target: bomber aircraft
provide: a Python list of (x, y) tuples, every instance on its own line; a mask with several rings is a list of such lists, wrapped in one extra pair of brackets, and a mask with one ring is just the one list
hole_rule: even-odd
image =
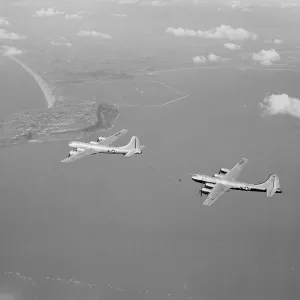
[(268, 197), (272, 197), (276, 193), (282, 193), (282, 189), (280, 188), (279, 177), (275, 174), (270, 175), (268, 179), (265, 182), (257, 184), (250, 184), (242, 182), (236, 181), (236, 179), (240, 173), (242, 169), (249, 160), (243, 157), (232, 169), (220, 168), (219, 173), (212, 176), (203, 175), (197, 174), (192, 174), (192, 180), (196, 182), (204, 184), (205, 186), (200, 189), (200, 196), (206, 193), (207, 197), (203, 203), (203, 205), (211, 206), (222, 194), (231, 190), (251, 191), (262, 192), (266, 192)]
[(114, 154), (121, 154), (127, 157), (131, 156), (135, 154), (142, 154), (142, 149), (146, 146), (140, 146), (139, 138), (133, 136), (128, 144), (122, 147), (113, 147), (110, 145), (122, 136), (127, 133), (128, 129), (124, 129), (107, 138), (103, 137), (99, 137), (96, 141), (92, 141), (88, 143), (77, 141), (73, 141), (69, 143), (70, 151), (68, 157), (61, 161), (65, 163), (73, 161), (84, 157), (90, 155), (94, 155), (99, 153)]

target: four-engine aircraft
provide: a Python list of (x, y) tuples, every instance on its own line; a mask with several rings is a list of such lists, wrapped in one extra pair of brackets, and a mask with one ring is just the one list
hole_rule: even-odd
[(266, 192), (268, 197), (272, 197), (276, 193), (282, 193), (282, 189), (280, 187), (279, 179), (276, 174), (272, 174), (265, 182), (257, 184), (250, 184), (236, 181), (236, 179), (240, 173), (242, 169), (249, 160), (243, 157), (232, 169), (221, 168), (218, 174), (211, 176), (196, 174), (192, 174), (192, 180), (196, 182), (204, 184), (204, 187), (200, 189), (200, 194), (206, 194), (207, 197), (203, 203), (203, 205), (211, 206), (222, 194), (231, 190), (251, 191), (262, 192)]
[(68, 144), (71, 149), (67, 158), (61, 161), (65, 163), (73, 161), (84, 157), (90, 155), (94, 155), (99, 153), (116, 154), (121, 154), (127, 157), (131, 156), (135, 154), (142, 154), (142, 149), (146, 146), (140, 146), (139, 138), (133, 136), (128, 144), (122, 147), (111, 147), (112, 143), (122, 136), (127, 133), (128, 130), (124, 129), (107, 138), (103, 137), (99, 137), (96, 141), (92, 141), (88, 143), (81, 142), (77, 141), (73, 141)]
[[(203, 194), (208, 195), (203, 203), (203, 205), (211, 206), (221, 195), (231, 190), (266, 192), (267, 197), (271, 197), (276, 193), (282, 193), (282, 189), (280, 187), (279, 179), (276, 174), (272, 174), (265, 182), (256, 184), (251, 184), (240, 182), (236, 180), (243, 168), (249, 160), (243, 157), (232, 169), (220, 168), (219, 173), (212, 176), (196, 174), (188, 174), (192, 175), (192, 180), (205, 185), (200, 190), (201, 197)], [(111, 144), (129, 131), (127, 129), (123, 129), (109, 137), (100, 136), (96, 141), (92, 141), (87, 143), (78, 141), (73, 141), (69, 143), (70, 151), (68, 157), (62, 160), (64, 163), (73, 161), (89, 155), (94, 155), (99, 153), (116, 154), (121, 154), (127, 157), (137, 154), (141, 154), (142, 150), (145, 146), (141, 146), (139, 140), (136, 136), (133, 136), (127, 145), (120, 147), (112, 147)]]

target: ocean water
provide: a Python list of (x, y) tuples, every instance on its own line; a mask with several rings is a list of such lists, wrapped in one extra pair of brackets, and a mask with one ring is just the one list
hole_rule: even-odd
[(2, 98), (1, 103), (0, 117), (2, 118), (7, 115), (12, 113), (21, 111), (25, 110), (41, 108), (47, 107), (47, 103), (39, 86), (35, 83), (34, 79), (29, 76), (25, 70), (14, 62), (10, 61), (10, 59), (5, 57), (1, 57), (1, 63), (0, 74), (1, 78), (0, 82), (1, 98)]
[[(146, 147), (143, 154), (126, 159), (118, 156), (98, 155), (65, 165), (59, 162), (68, 154), (68, 142), (55, 142), (39, 144), (27, 144), (1, 149), (0, 170), (1, 201), (0, 206), (0, 270), (4, 270), (0, 278), (2, 295), (12, 295), (17, 300), (45, 299), (49, 300), (82, 299), (116, 300), (121, 299), (195, 299), (296, 300), (300, 297), (299, 248), (298, 194), (299, 154), (299, 121), (286, 116), (262, 118), (258, 106), (267, 93), (284, 93), (299, 98), (299, 73), (256, 70), (242, 71), (229, 69), (197, 70), (161, 73), (152, 78), (126, 82), (115, 81), (88, 85), (65, 90), (66, 99), (77, 91), (90, 97), (107, 93), (107, 100), (128, 104), (160, 104), (177, 97), (178, 93), (149, 81), (156, 80), (192, 96), (164, 107), (138, 107), (120, 106), (120, 114), (114, 129), (104, 134), (110, 134), (125, 127), (130, 131), (117, 144), (126, 144), (131, 135), (136, 135)], [(243, 181), (254, 183), (265, 180), (271, 172), (278, 174), (284, 194), (268, 198), (262, 194), (239, 192), (228, 193), (211, 207), (202, 207), (198, 192), (199, 186), (185, 174), (194, 172), (214, 175), (221, 167), (232, 167), (242, 156), (250, 159), (239, 178)], [(170, 26), (193, 27), (208, 27), (231, 21), (232, 26), (255, 27), (240, 17), (203, 14), (201, 19), (194, 11), (193, 18), (180, 19), (179, 12), (168, 19), (163, 9), (143, 15), (137, 8), (125, 7), (124, 11), (135, 16), (127, 25), (141, 35), (157, 19), (153, 31)], [(33, 97), (17, 97), (15, 87), (15, 78), (22, 73), (17, 65), (9, 62), (6, 79), (6, 97), (13, 101), (1, 101), (1, 114), (44, 105), (43, 99)], [(190, 55), (184, 40), (176, 40), (177, 48), (164, 43), (164, 35), (159, 35), (154, 46), (162, 51), (161, 57), (156, 51), (157, 60), (161, 61), (168, 49), (183, 61)], [(31, 85), (19, 85), (20, 95), (39, 89), (25, 72), (24, 77)], [(130, 45), (139, 41), (137, 37), (133, 40), (129, 32), (123, 37)], [(169, 59), (166, 67), (175, 68), (182, 63)], [(146, 46), (136, 51), (143, 56), (150, 49)], [(72, 277), (81, 282), (77, 285), (66, 281)], [(176, 176), (183, 178), (180, 184), (175, 180)], [(145, 24), (139, 28), (133, 24)], [(5, 271), (14, 273), (5, 276)]]

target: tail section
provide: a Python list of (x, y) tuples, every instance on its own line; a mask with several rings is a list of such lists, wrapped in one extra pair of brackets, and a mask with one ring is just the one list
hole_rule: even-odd
[(126, 156), (130, 156), (134, 154), (140, 154), (142, 153), (142, 149), (146, 146), (141, 146), (140, 143), (139, 139), (135, 136), (133, 136), (128, 144), (122, 147), (119, 148), (125, 150), (129, 151), (124, 155)]
[(136, 150), (140, 148), (140, 144), (139, 139), (135, 136), (133, 136), (128, 144), (122, 147), (120, 147), (121, 149), (132, 150)]
[(267, 197), (272, 197), (276, 192), (278, 193), (282, 193), (282, 191), (280, 187), (279, 177), (275, 174), (272, 174), (268, 179), (268, 180), (261, 184), (257, 185), (258, 186), (261, 188), (265, 188), (266, 189)]

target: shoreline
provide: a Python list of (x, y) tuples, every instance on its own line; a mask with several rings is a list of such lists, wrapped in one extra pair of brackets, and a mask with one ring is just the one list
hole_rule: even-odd
[[(120, 114), (120, 109), (116, 104), (112, 104), (106, 101), (102, 101), (100, 102), (93, 102), (95, 106), (92, 115), (96, 116), (95, 122), (82, 128), (78, 128), (61, 130), (45, 132), (35, 132), (35, 130), (31, 128), (27, 127), (24, 132), (18, 135), (12, 136), (8, 138), (0, 139), (0, 147), (6, 147), (21, 144), (32, 141), (33, 142), (47, 142), (59, 140), (64, 140), (81, 139), (98, 132), (106, 131), (110, 130), (114, 128)], [(43, 112), (48, 110), (47, 108), (40, 110), (40, 114), (43, 114)], [(104, 114), (109, 113), (108, 117)], [(113, 116), (110, 119), (110, 114)]]
[(54, 105), (56, 101), (55, 97), (52, 95), (52, 91), (49, 87), (47, 83), (41, 76), (36, 73), (25, 64), (21, 61), (12, 55), (4, 55), (6, 56), (10, 58), (10, 59), (14, 61), (27, 71), (34, 79), (42, 91), (47, 102), (47, 108), (52, 108)]

